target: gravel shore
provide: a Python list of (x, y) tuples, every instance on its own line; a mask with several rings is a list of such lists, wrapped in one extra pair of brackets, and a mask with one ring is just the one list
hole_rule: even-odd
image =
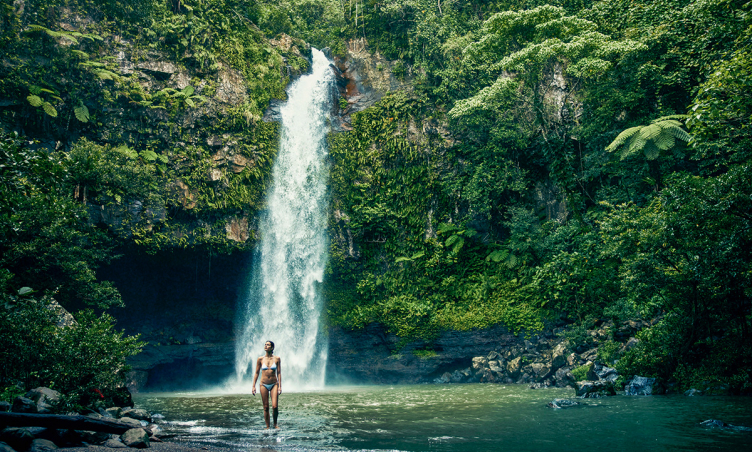
[[(162, 443), (151, 442), (148, 450), (158, 452), (237, 452), (238, 449), (214, 446), (197, 443), (181, 442), (160, 442)], [(91, 445), (84, 447), (69, 447), (59, 449), (63, 452), (108, 452), (134, 450), (130, 448), (110, 448), (102, 446)], [(271, 452), (270, 448), (265, 450)]]

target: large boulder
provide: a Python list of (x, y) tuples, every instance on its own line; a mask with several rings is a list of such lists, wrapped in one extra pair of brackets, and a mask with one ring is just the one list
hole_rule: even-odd
[(36, 403), (32, 400), (28, 398), (19, 396), (14, 399), (12, 407), (12, 412), (23, 413), (37, 413), (38, 409)]
[(603, 381), (580, 381), (575, 383), (576, 395), (582, 398), (597, 398), (607, 396), (615, 396), (616, 394), (615, 388), (613, 382)]
[(567, 354), (566, 356), (567, 348), (567, 342), (563, 342), (556, 345), (552, 351), (551, 366), (553, 370), (557, 370), (567, 364)]
[(599, 379), (600, 380), (614, 382), (618, 379), (619, 375), (617, 370), (598, 363), (597, 362), (594, 366), (593, 370)]
[(138, 428), (134, 429), (131, 429), (122, 434), (120, 438), (123, 443), (128, 447), (141, 448), (147, 448), (150, 446), (149, 441), (149, 436), (143, 428)]
[(511, 378), (517, 378), (520, 374), (522, 366), (521, 362), (523, 358), (518, 357), (511, 360), (507, 363), (507, 372)]
[(82, 441), (90, 444), (94, 444), (98, 445), (103, 443), (112, 437), (109, 433), (90, 431), (78, 431), (79, 434)]
[(650, 378), (639, 376), (635, 376), (625, 387), (625, 395), (643, 395), (648, 396), (654, 393), (655, 378)]
[(567, 366), (559, 368), (555, 373), (554, 378), (557, 387), (565, 387), (574, 385), (574, 379), (571, 373), (571, 367)]
[(137, 429), (142, 427), (142, 426), (141, 422), (135, 419), (128, 417), (125, 416), (121, 418), (120, 417), (119, 421), (124, 424), (125, 424), (130, 427)]
[(547, 378), (551, 375), (551, 371), (552, 369), (550, 365), (543, 363), (534, 363), (530, 365), (536, 380), (539, 381), (545, 380)]
[(50, 413), (55, 405), (56, 405), (60, 402), (61, 396), (59, 392), (46, 387), (38, 387), (26, 393), (25, 397), (35, 402), (39, 413)]
[(0, 431), (0, 441), (5, 443), (17, 451), (26, 450), (31, 444), (34, 439), (34, 437), (31, 432), (24, 428), (9, 427)]
[(109, 439), (102, 444), (102, 446), (109, 448), (125, 448), (129, 447), (127, 446), (119, 439)]
[(126, 417), (144, 421), (151, 422), (152, 418), (150, 414), (145, 410), (141, 409), (128, 409), (122, 411), (122, 417)]
[(30, 449), (29, 447), (29, 452), (44, 452), (52, 450), (57, 450), (58, 448), (56, 444), (51, 441), (44, 439), (34, 439), (31, 444)]
[(485, 357), (474, 357), (472, 360), (472, 366), (473, 370), (477, 372), (481, 372), (486, 366), (487, 362), (488, 364), (488, 359)]

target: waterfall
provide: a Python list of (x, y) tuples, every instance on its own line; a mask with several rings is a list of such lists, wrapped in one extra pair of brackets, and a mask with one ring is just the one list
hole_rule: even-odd
[(319, 322), (322, 305), (320, 289), (328, 256), (327, 223), (327, 191), (328, 173), (326, 141), (334, 86), (334, 75), (329, 61), (321, 51), (313, 49), (312, 73), (302, 76), (288, 88), (288, 100), (281, 108), (281, 132), (279, 152), (273, 168), (273, 183), (260, 224), (261, 240), (256, 252), (245, 306), (239, 310), (236, 343), (236, 377), (238, 386), (249, 383), (255, 370), (256, 358), (264, 354), (263, 345), (269, 339), (276, 344), (275, 354), (282, 358), (283, 386), (286, 390), (309, 389), (323, 386), (328, 344), (320, 331)]

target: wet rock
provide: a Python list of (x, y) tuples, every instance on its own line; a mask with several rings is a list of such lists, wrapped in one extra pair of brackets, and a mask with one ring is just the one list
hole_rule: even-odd
[(580, 381), (575, 383), (576, 396), (583, 398), (597, 398), (605, 396), (615, 396), (616, 392), (613, 383), (605, 381)]
[(11, 411), (12, 405), (10, 402), (4, 401), (0, 401), (0, 412), (6, 412)]
[(593, 366), (593, 370), (599, 379), (599, 380), (603, 380), (607, 381), (614, 382), (618, 379), (619, 375), (617, 370), (597, 363)]
[(489, 369), (493, 372), (503, 374), (505, 370), (502, 366), (501, 368), (501, 364), (498, 360), (494, 360), (488, 362)]
[(14, 399), (11, 411), (19, 413), (37, 413), (38, 409), (36, 403), (32, 400), (28, 398), (19, 396)]
[(81, 441), (91, 444), (101, 444), (111, 438), (111, 434), (107, 433), (91, 431), (79, 431)]
[(498, 352), (494, 351), (491, 351), (486, 357), (489, 363), (494, 360), (499, 360), (500, 356)]
[(445, 373), (435, 379), (434, 378), (434, 383), (439, 384), (446, 384), (450, 383), (451, 379), (451, 373), (447, 372), (445, 372)]
[(482, 383), (493, 383), (497, 382), (497, 379), (493, 372), (489, 369), (484, 369), (481, 374), (480, 381)]
[(135, 429), (141, 428), (142, 424), (137, 420), (129, 417), (123, 416), (118, 420), (122, 423)]
[(529, 389), (545, 389), (553, 387), (553, 386), (549, 380), (547, 380), (543, 382), (538, 382), (534, 383), (529, 386)]
[(53, 406), (60, 402), (61, 395), (59, 392), (45, 387), (38, 387), (26, 393), (25, 397), (35, 402), (37, 406), (37, 411), (40, 413), (48, 413), (52, 411)]
[(102, 446), (110, 448), (126, 448), (129, 446), (126, 446), (123, 442), (118, 439), (109, 439), (103, 443)]
[(128, 447), (141, 448), (149, 448), (149, 436), (143, 428), (134, 428), (136, 429), (131, 429), (122, 434), (120, 438), (123, 443)]
[(554, 399), (546, 405), (551, 408), (558, 409), (568, 408), (580, 405), (582, 404), (579, 402), (568, 399)]
[(684, 392), (684, 395), (687, 396), (699, 396), (703, 395), (703, 392), (699, 390), (692, 388)]
[(549, 377), (551, 373), (551, 366), (547, 364), (541, 363), (533, 363), (531, 366), (533, 374), (534, 374), (536, 379), (541, 380), (545, 379)]
[(9, 427), (0, 431), (0, 441), (5, 443), (17, 451), (25, 450), (29, 447), (34, 439), (34, 436), (28, 430), (24, 428)]
[(159, 425), (155, 424), (152, 423), (145, 427), (144, 428), (144, 429), (150, 437), (153, 437), (158, 436), (162, 433), (162, 429)]
[(654, 393), (655, 378), (650, 378), (639, 376), (635, 376), (625, 387), (625, 395), (643, 395), (648, 396)]
[(752, 427), (740, 426), (736, 425), (728, 424), (720, 420), (711, 419), (702, 422), (699, 424), (705, 427), (726, 429), (729, 430), (748, 432), (752, 432)]
[(0, 442), (0, 452), (17, 452), (12, 447), (7, 444), (3, 442)]
[(554, 375), (554, 379), (556, 383), (556, 386), (561, 387), (574, 386), (574, 379), (571, 373), (571, 367), (567, 366), (566, 367), (562, 367), (557, 370)]
[(44, 439), (34, 439), (31, 444), (30, 449), (29, 447), (29, 452), (43, 452), (53, 450), (57, 450), (58, 448), (56, 444), (51, 441)]

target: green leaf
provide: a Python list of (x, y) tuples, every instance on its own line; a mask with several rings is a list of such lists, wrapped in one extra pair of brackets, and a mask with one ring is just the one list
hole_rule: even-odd
[(182, 91), (182, 93), (186, 96), (192, 96), (195, 91), (194, 87), (190, 85), (187, 85)]
[(29, 287), (22, 287), (22, 288), (18, 290), (18, 295), (21, 296), (25, 296), (30, 294), (34, 292), (34, 290)]
[(465, 241), (464, 238), (458, 236), (458, 239), (454, 245), (452, 252), (455, 254), (457, 254), (463, 246)]
[(417, 259), (424, 256), (425, 253), (423, 252), (417, 252), (419, 253), (415, 253), (411, 258), (413, 260)]
[(193, 108), (194, 106), (195, 108), (195, 104), (191, 99), (187, 98), (186, 100), (185, 98), (185, 103), (189, 106)]
[(405, 262), (406, 261), (410, 261), (411, 259), (407, 257), (399, 257), (395, 259), (395, 263)]
[(142, 151), (140, 155), (146, 160), (151, 162), (156, 160), (157, 156), (157, 155), (154, 151), (148, 150), (144, 150), (146, 151)]
[(57, 111), (50, 103), (46, 102), (42, 105), (42, 107), (46, 114), (47, 114), (52, 117), (57, 117), (58, 115)]
[(89, 121), (89, 117), (90, 117), (88, 108), (85, 105), (81, 104), (81, 105), (75, 108), (74, 109), (74, 113), (75, 115), (78, 120), (85, 123)]
[(35, 107), (39, 107), (43, 105), (43, 101), (39, 96), (35, 95), (28, 95), (27, 100), (31, 105)]
[(441, 224), (440, 224), (437, 230), (438, 235), (439, 234), (443, 234), (450, 231), (456, 230), (457, 228), (456, 226), (448, 223), (443, 223)]

